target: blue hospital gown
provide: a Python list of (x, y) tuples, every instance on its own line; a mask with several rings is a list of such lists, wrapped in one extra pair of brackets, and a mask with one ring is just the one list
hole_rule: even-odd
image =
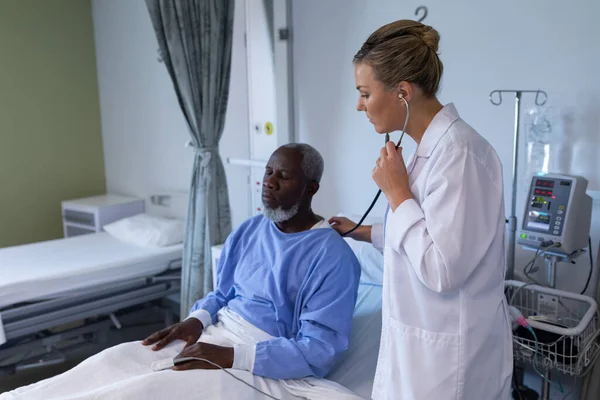
[(323, 377), (329, 372), (340, 354), (348, 348), (360, 274), (360, 265), (352, 250), (340, 235), (332, 229), (317, 229), (289, 234), (281, 232), (272, 221), (261, 215), (246, 221), (227, 238), (221, 254), (217, 274), (217, 287), (204, 298), (195, 303), (190, 312), (202, 309), (209, 313), (214, 324), (217, 320), (217, 311), (226, 306), (252, 324), (276, 338), (256, 345), (255, 360), (252, 372), (257, 375), (275, 379), (297, 379), (308, 376)]

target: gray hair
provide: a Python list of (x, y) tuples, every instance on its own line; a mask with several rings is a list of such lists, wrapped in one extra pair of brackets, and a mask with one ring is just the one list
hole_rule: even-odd
[(281, 148), (293, 149), (299, 152), (302, 156), (301, 167), (306, 178), (312, 181), (319, 183), (322, 177), (324, 169), (324, 161), (320, 153), (316, 149), (309, 145), (304, 143), (290, 143), (281, 146)]

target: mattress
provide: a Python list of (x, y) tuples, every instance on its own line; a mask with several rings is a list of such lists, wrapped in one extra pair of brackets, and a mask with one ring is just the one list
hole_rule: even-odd
[(18, 303), (36, 301), (54, 297), (68, 291), (80, 290), (99, 285), (158, 274), (168, 269), (171, 261), (181, 259), (182, 245), (159, 248), (138, 246), (123, 242), (104, 232), (4, 248), (0, 248), (0, 309)]

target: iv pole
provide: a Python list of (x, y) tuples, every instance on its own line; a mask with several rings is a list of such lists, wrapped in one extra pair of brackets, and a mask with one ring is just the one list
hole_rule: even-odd
[[(509, 225), (509, 235), (506, 279), (513, 279), (514, 275), (515, 259), (516, 231), (517, 226), (516, 209), (517, 194), (518, 154), (519, 139), (520, 105), (522, 94), (527, 93), (536, 93), (535, 102), (536, 106), (541, 106), (545, 104), (547, 100), (546, 92), (539, 90), (495, 90), (490, 93), (489, 97), (490, 101), (493, 105), (498, 106), (502, 104), (502, 93), (513, 93), (515, 96), (515, 117), (514, 126), (513, 149), (512, 187), (511, 215), (507, 221)], [(493, 97), (496, 93), (498, 100), (494, 101)], [(539, 97), (543, 95), (543, 100)]]

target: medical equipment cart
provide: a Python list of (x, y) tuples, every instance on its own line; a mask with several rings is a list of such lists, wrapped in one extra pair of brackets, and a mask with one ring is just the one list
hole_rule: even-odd
[(542, 392), (541, 399), (549, 400), (550, 384), (555, 382), (550, 375), (553, 370), (578, 378), (585, 376), (594, 364), (600, 353), (600, 336), (597, 303), (591, 297), (517, 281), (510, 280), (505, 282), (506, 295), (510, 305), (515, 306), (526, 319), (534, 333), (520, 327), (513, 333), (513, 353), (515, 362), (531, 364), (537, 373), (542, 376)]

